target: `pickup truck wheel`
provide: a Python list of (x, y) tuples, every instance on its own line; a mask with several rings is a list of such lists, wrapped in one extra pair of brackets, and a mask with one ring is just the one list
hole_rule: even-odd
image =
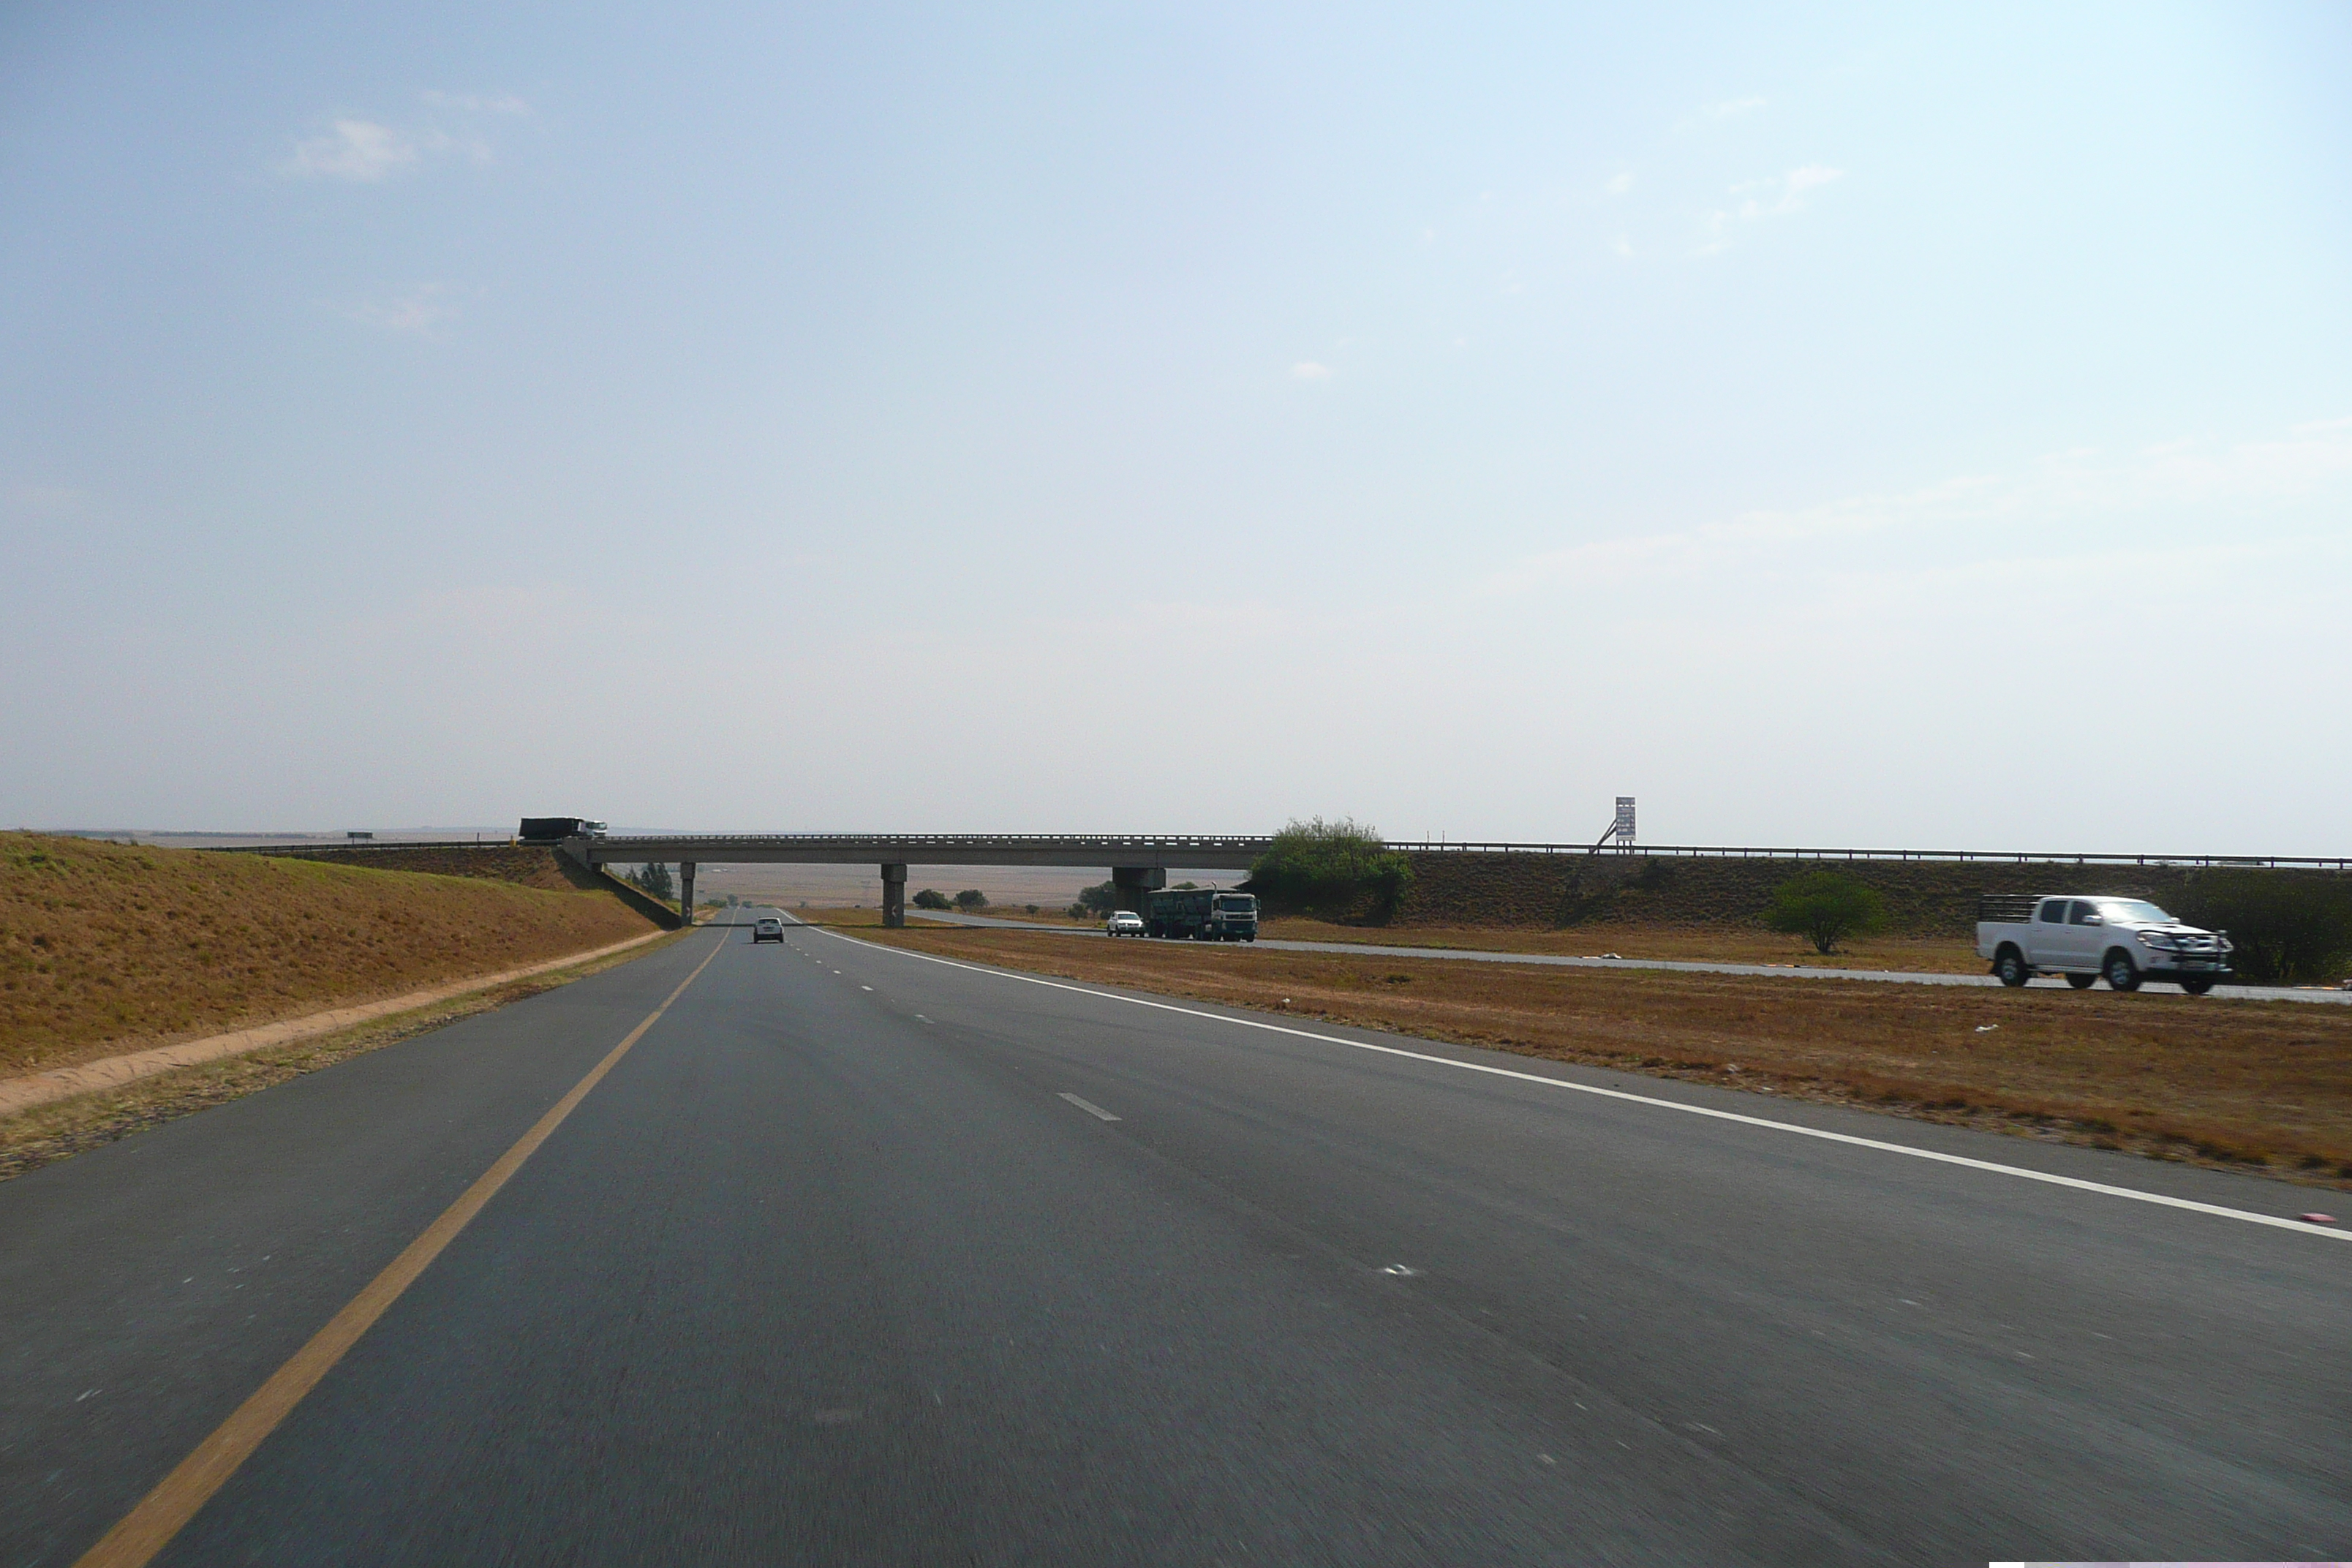
[(2100, 976), (2095, 973), (2068, 973), (2065, 977), (2069, 985), (2077, 990), (2090, 989)]
[(2114, 949), (2107, 953), (2103, 964), (2103, 973), (2113, 990), (2123, 992), (2136, 991), (2141, 984), (2141, 976), (2137, 966), (2128, 953), (2120, 949)]
[(2025, 986), (2032, 976), (2032, 972), (2020, 952), (2014, 946), (2003, 945), (1994, 960), (1993, 972), (2004, 985), (2014, 988)]
[(2179, 982), (2181, 989), (2189, 995), (2201, 996), (2210, 993), (2217, 983), (2210, 977), (2182, 978)]

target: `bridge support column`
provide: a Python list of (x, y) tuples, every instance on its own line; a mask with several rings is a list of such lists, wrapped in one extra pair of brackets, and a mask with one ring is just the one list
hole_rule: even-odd
[(1125, 867), (1112, 868), (1115, 908), (1140, 914), (1146, 914), (1146, 895), (1150, 890), (1165, 887), (1167, 880), (1165, 868)]
[(679, 904), (682, 921), (690, 926), (694, 918), (696, 863), (688, 861), (679, 863)]
[(885, 928), (903, 928), (905, 921), (905, 896), (908, 867), (905, 864), (884, 863), (880, 866), (882, 900), (882, 922)]

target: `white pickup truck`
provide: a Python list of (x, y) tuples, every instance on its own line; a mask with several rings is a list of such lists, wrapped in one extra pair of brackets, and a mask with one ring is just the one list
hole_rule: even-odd
[(2062, 973), (2077, 990), (2090, 987), (2103, 975), (2116, 991), (2136, 991), (2145, 979), (2174, 981), (2190, 994), (2202, 995), (2231, 973), (2228, 936), (2184, 924), (2150, 901), (2121, 896), (1987, 896), (1979, 900), (1976, 946), (2005, 985), (2022, 986), (2036, 973)]

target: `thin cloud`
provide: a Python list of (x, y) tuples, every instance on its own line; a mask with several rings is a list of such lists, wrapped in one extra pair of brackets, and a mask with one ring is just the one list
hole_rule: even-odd
[(1316, 362), (1304, 361), (1295, 363), (1291, 368), (1290, 374), (1294, 378), (1307, 381), (1322, 381), (1330, 379), (1333, 374), (1331, 368)]
[(346, 312), (349, 319), (389, 332), (415, 336), (431, 334), (435, 329), (457, 318), (459, 311), (449, 297), (452, 291), (443, 284), (425, 284), (390, 300), (365, 303)]
[(1632, 189), (1634, 183), (1634, 175), (1629, 171), (1621, 173), (1605, 183), (1602, 188), (1606, 194), (1612, 195), (1622, 195)]
[(1817, 163), (1792, 169), (1780, 175), (1731, 186), (1730, 194), (1746, 195), (1736, 215), (1745, 219), (1780, 216), (1801, 210), (1808, 194), (1842, 179), (1845, 172)]
[[(491, 161), (491, 147), (477, 134), (454, 134), (437, 125), (414, 132), (372, 120), (347, 118), (335, 120), (327, 133), (299, 142), (291, 156), (279, 169), (288, 177), (373, 184), (417, 171), (428, 158), (457, 155), (482, 164)], [(424, 101), (443, 109), (467, 112), (523, 114), (529, 111), (520, 98), (491, 99), (426, 91)]]
[(1820, 164), (1809, 164), (1780, 174), (1730, 186), (1727, 194), (1743, 198), (1736, 206), (1713, 210), (1700, 220), (1700, 240), (1695, 253), (1705, 257), (1728, 247), (1736, 224), (1790, 216), (1805, 209), (1810, 194), (1843, 178), (1844, 171)]
[(530, 113), (526, 100), (512, 95), (489, 96), (454, 93), (435, 89), (425, 89), (421, 95), (422, 101), (431, 107), (461, 110), (466, 112), (520, 116)]
[(2151, 548), (2164, 539), (2201, 548), (2208, 531), (2201, 520), (2272, 509), (2325, 510), (2352, 490), (2352, 418), (2296, 425), (2285, 437), (2219, 447), (2201, 441), (2170, 442), (2119, 457), (2090, 448), (2053, 453), (2011, 474), (1959, 477), (1906, 494), (1861, 496), (1793, 510), (1752, 510), (1694, 527), (1594, 541), (1530, 557), (1485, 579), (1484, 591), (1507, 596), (1567, 583), (1614, 582), (1661, 572), (1746, 571), (1814, 545), (1846, 551), (1864, 539), (1895, 534), (1949, 541), (1951, 552), (2013, 564), (2019, 551), (2047, 552), (2053, 540), (2074, 540), (2081, 548), (2099, 548), (2119, 518), (2148, 531), (2133, 536)]
[(1710, 107), (1706, 111), (1709, 118), (1719, 120), (1732, 118), (1759, 110), (1767, 106), (1768, 100), (1752, 96), (1726, 101)]
[(415, 167), (420, 155), (417, 144), (389, 126), (368, 121), (347, 119), (336, 121), (329, 133), (299, 142), (283, 172), (297, 177), (337, 179), (359, 183), (375, 183)]

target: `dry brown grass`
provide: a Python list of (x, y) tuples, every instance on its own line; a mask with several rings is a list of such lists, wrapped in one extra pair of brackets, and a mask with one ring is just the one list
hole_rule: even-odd
[[(1412, 947), (1579, 956), (1612, 954), (1627, 958), (1944, 973), (1982, 973), (1988, 967), (1967, 938), (1890, 935), (1849, 940), (1832, 955), (1819, 955), (1805, 939), (1742, 927), (1664, 927), (1593, 923), (1567, 928), (1495, 925), (1349, 925), (1296, 916), (1272, 916), (1262, 921), (1261, 933), (1267, 939), (1391, 947)], [(1021, 908), (991, 905), (981, 914), (1061, 931), (1099, 931), (1100, 917), (1074, 921), (1063, 910), (1044, 909), (1033, 917)], [(908, 908), (908, 920), (923, 920), (929, 912)]]
[(322, 1036), (179, 1068), (115, 1089), (98, 1091), (0, 1118), (0, 1180), (5, 1180), (144, 1130), (541, 993), (662, 950), (684, 936), (680, 932), (637, 948)]
[(1391, 956), (1290, 953), (1226, 945), (1045, 941), (1024, 932), (933, 926), (883, 932), (871, 910), (832, 921), (873, 941), (1018, 969), (1647, 1073), (1689, 1079), (2267, 1173), (2334, 1185), (2352, 1185), (2352, 1008), (2299, 1003), (2226, 1001), (2156, 993), (2018, 991), (1626, 971), (1539, 968)]
[(81, 839), (0, 833), (0, 1076), (42, 1070), (379, 998), (609, 945), (653, 929), (611, 893), (219, 852), (126, 847)]
[(1484, 926), (1348, 926), (1295, 917), (1275, 917), (1262, 923), (1262, 935), (1274, 939), (1578, 956), (1613, 954), (1628, 958), (1952, 973), (1982, 973), (1988, 967), (1969, 939), (1892, 935), (1848, 941), (1833, 955), (1821, 955), (1804, 939), (1742, 928), (1683, 928), (1593, 924), (1567, 928)]

